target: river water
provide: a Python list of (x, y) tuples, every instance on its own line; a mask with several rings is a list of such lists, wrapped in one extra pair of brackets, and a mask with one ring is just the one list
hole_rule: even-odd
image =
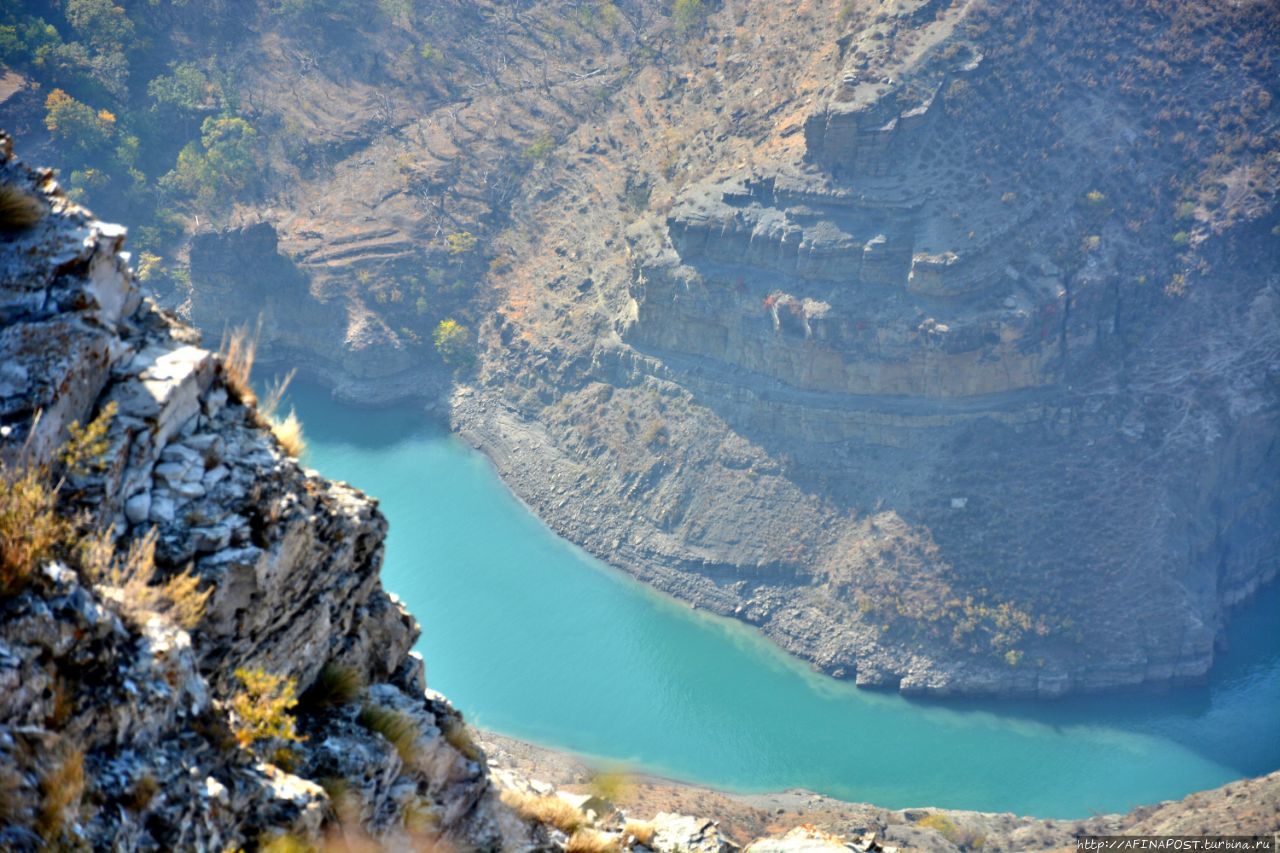
[(289, 394), (305, 424), (310, 447), (304, 462), (329, 477), (348, 481), (378, 498), (390, 524), (383, 584), (403, 599), (424, 627), (420, 645), (431, 686), (444, 693), (478, 726), (640, 770), (733, 790), (760, 791), (802, 786), (831, 796), (889, 807), (934, 806), (1071, 818), (1122, 810), (1280, 768), (1280, 586), (1275, 584), (1236, 617), (1210, 683), (1165, 694), (1080, 698), (1050, 703), (989, 701), (927, 702), (862, 690), (814, 673), (741, 624), (699, 613), (644, 586), (557, 537), (508, 492), (486, 459), (409, 407), (374, 411), (341, 407), (317, 389), (299, 384)]

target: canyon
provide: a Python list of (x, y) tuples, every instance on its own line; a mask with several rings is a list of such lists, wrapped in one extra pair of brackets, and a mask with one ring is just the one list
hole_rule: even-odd
[[(1188, 0), (1069, 2), (578, 2), (382, 4), (367, 14), (343, 0), (119, 6), (141, 32), (121, 77), (67, 83), (73, 50), (3, 54), (0, 119), (38, 163), (69, 163), (66, 177), (26, 169), (4, 148), (4, 181), (39, 203), (39, 223), (4, 231), (0, 409), (5, 465), (55, 470), (66, 439), (112, 404), (103, 466), (64, 480), (68, 499), (108, 520), (121, 556), (155, 527), (156, 584), (193, 572), (208, 597), (199, 625), (185, 632), (163, 613), (130, 617), (128, 594), (83, 573), (70, 551), (4, 605), (4, 765), (17, 767), (19, 824), (34, 825), (47, 762), (81, 744), (95, 802), (69, 832), (133, 844), (214, 847), (330, 831), (339, 800), (320, 780), (353, 777), (361, 833), (479, 847), (565, 845), (567, 835), (504, 805), (456, 710), (425, 686), (414, 619), (378, 583), (385, 522), (372, 499), (300, 467), (275, 439), (220, 342), (256, 333), (262, 365), (319, 380), (339, 399), (371, 408), (414, 399), (490, 458), (508, 487), (558, 534), (669, 596), (744, 623), (826, 675), (904, 694), (1042, 699), (1203, 683), (1223, 650), (1228, 625), (1280, 568), (1280, 316), (1280, 163), (1274, 86), (1279, 10), (1268, 0), (1217, 7)], [(300, 697), (334, 671), (359, 673), (359, 702), (300, 709), (296, 773), (229, 744), (224, 709), (244, 687), (239, 669), (293, 679)], [(59, 128), (51, 106), (64, 85), (85, 101), (101, 150)], [(416, 747), (404, 755), (358, 720), (369, 706), (411, 721)], [(94, 75), (111, 72), (104, 19), (53, 19), (84, 37)], [(1249, 830), (1274, 830), (1269, 778), (1245, 785)], [(204, 76), (180, 110), (141, 84), (191, 72)], [(2, 33), (28, 38), (24, 14), (62, 15), (60, 3), (0, 10)], [(253, 140), (227, 174), (215, 174), (220, 132)], [(198, 192), (180, 192), (184, 161), (214, 174)], [(103, 224), (64, 195), (58, 183), (134, 231)], [(547, 793), (518, 772), (502, 784), (532, 797)], [(460, 331), (454, 349), (431, 345), (448, 322)], [(139, 811), (137, 790), (155, 785), (167, 795)], [(18, 828), (5, 844), (36, 845)]]
[[(218, 354), (199, 347), (198, 334), (139, 292), (123, 250), (124, 229), (98, 221), (63, 195), (50, 171), (25, 168), (0, 136), (0, 179), (6, 202), (0, 281), (4, 383), (0, 388), (0, 457), (3, 461), (6, 561), (26, 542), (9, 512), (53, 464), (64, 472), (51, 493), (70, 518), (65, 549), (19, 576), (7, 561), (0, 603), (0, 844), (17, 851), (51, 846), (117, 850), (333, 847), (394, 849), (567, 850), (590, 840), (637, 850), (731, 852), (748, 839), (748, 851), (1069, 849), (1081, 833), (1230, 831), (1245, 834), (1274, 829), (1276, 773), (1121, 815), (1066, 822), (927, 808), (893, 811), (793, 794), (751, 801), (645, 781), (615, 791), (626, 812), (594, 793), (572, 790), (590, 770), (506, 739), (475, 739), (448, 700), (426, 686), (422, 657), (409, 651), (419, 631), (416, 621), (379, 581), (387, 525), (375, 502), (346, 484), (329, 481), (291, 460), (270, 419), (255, 403), (234, 345)], [(266, 757), (247, 727), (246, 689), (269, 673), (286, 680), (298, 735)], [(557, 803), (556, 818), (527, 804)], [(787, 803), (766, 820), (764, 803)], [(654, 813), (652, 820), (636, 823), (628, 813)], [(202, 594), (177, 582), (193, 576)], [(35, 514), (31, 529), (50, 522)]]
[[(236, 326), (258, 328), (263, 361), (302, 368), (345, 400), (374, 405), (424, 398), (494, 460), (510, 487), (560, 534), (668, 593), (746, 622), (830, 675), (911, 693), (1055, 696), (1202, 681), (1231, 612), (1275, 576), (1277, 359), (1274, 108), (1266, 88), (1276, 10), (1264, 1), (1217, 12), (1191, 2), (1118, 5), (1096, 19), (1086, 6), (897, 0), (881, 5), (805, 3), (792, 12), (733, 2), (682, 18), (654, 1), (578, 8), (445, 4), (422, 26), (374, 17), (355, 23), (339, 2), (309, 28), (267, 15), (214, 21), (240, 39), (224, 63), (254, 96), (246, 112), (269, 137), (264, 186), (221, 214), (190, 210), (189, 283), (161, 296), (214, 340)], [(449, 364), (429, 347), (433, 326), (460, 321), (467, 358)], [(389, 58), (373, 66), (344, 51), (314, 62), (350, 28)], [(7, 102), (19, 116), (29, 95), (19, 90)], [(174, 9), (176, 32), (196, 25)]]

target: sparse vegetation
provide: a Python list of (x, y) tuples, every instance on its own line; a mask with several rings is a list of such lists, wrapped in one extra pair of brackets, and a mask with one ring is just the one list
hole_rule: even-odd
[(357, 699), (364, 687), (363, 680), (359, 672), (352, 667), (330, 661), (323, 666), (312, 684), (300, 699), (302, 706), (312, 709), (320, 709), (349, 704)]
[(586, 823), (584, 815), (566, 801), (554, 795), (539, 795), (511, 790), (503, 790), (501, 797), (502, 801), (526, 819), (553, 826), (571, 836)]
[(72, 822), (80, 805), (85, 785), (84, 758), (83, 750), (71, 741), (63, 739), (58, 745), (42, 770), (39, 780), (39, 801), (34, 829), (45, 842), (54, 842), (63, 835), (68, 823)]
[(572, 834), (564, 847), (565, 853), (613, 853), (620, 850), (620, 840), (618, 836), (587, 828), (580, 828)]
[(270, 428), (273, 435), (287, 454), (294, 458), (299, 458), (305, 451), (306, 445), (302, 430), (302, 424), (295, 411), (291, 409), (288, 415), (282, 419), (273, 419), (270, 424)]
[(256, 335), (250, 333), (248, 327), (242, 325), (224, 335), (220, 350), (223, 379), (227, 388), (235, 398), (246, 405), (256, 405), (257, 397), (251, 385), (251, 375), (256, 353)]
[(652, 822), (631, 820), (627, 820), (622, 831), (623, 837), (633, 839), (633, 843), (647, 847), (651, 846), (656, 829)]
[(442, 726), (443, 735), (447, 743), (457, 751), (465, 758), (471, 761), (479, 761), (483, 756), (483, 752), (475, 741), (466, 725), (460, 720), (450, 720)]
[(298, 704), (295, 679), (270, 673), (261, 668), (240, 668), (235, 671), (235, 676), (243, 688), (232, 697), (229, 704), (232, 712), (231, 726), (238, 744), (244, 748), (271, 755), (304, 739), (296, 730), (296, 722), (292, 712)]
[(447, 365), (457, 365), (467, 362), (471, 357), (470, 344), (470, 336), (468, 330), (452, 318), (447, 318), (438, 324), (433, 334), (433, 341), (435, 348)]
[(407, 715), (397, 710), (374, 704), (367, 704), (362, 708), (357, 721), (367, 729), (380, 735), (393, 746), (405, 765), (415, 765), (417, 758), (417, 742), (421, 733), (415, 721)]
[(45, 206), (35, 195), (16, 185), (7, 183), (0, 185), (0, 231), (15, 231), (29, 228), (41, 220), (47, 213)]
[(82, 552), (86, 575), (96, 582), (115, 591), (113, 597), (123, 612), (138, 622), (143, 622), (150, 613), (164, 613), (180, 628), (191, 630), (197, 626), (203, 616), (211, 590), (200, 590), (200, 578), (190, 570), (157, 581), (155, 559), (156, 533), (153, 529), (131, 543), (123, 560), (115, 558), (110, 529), (85, 538)]

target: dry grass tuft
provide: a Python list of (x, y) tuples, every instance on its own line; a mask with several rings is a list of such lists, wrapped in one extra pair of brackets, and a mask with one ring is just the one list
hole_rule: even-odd
[(0, 761), (0, 825), (18, 823), (30, 806), (28, 794), (23, 774), (16, 761), (11, 759), (11, 755), (5, 754), (5, 761)]
[(59, 555), (73, 534), (72, 526), (57, 512), (58, 491), (50, 483), (47, 469), (41, 466), (29, 466), (19, 473), (0, 466), (0, 597), (15, 595), (23, 590), (41, 564)]
[(539, 795), (509, 790), (504, 790), (501, 795), (501, 800), (525, 819), (552, 826), (568, 834), (573, 834), (587, 822), (585, 816), (569, 803), (553, 795)]
[(306, 451), (306, 444), (303, 434), (301, 422), (292, 408), (286, 418), (280, 419), (271, 418), (269, 422), (272, 433), (285, 452), (292, 458), (298, 458)]
[(310, 709), (319, 709), (348, 704), (356, 700), (364, 686), (363, 679), (358, 671), (349, 666), (329, 662), (324, 665), (314, 681), (301, 698), (301, 704)]
[(35, 828), (40, 837), (49, 842), (61, 836), (67, 824), (73, 821), (74, 815), (80, 804), (85, 785), (84, 754), (82, 748), (63, 740), (42, 772), (39, 781), (40, 801), (37, 810)]
[(396, 710), (376, 705), (364, 705), (358, 717), (358, 722), (367, 729), (380, 735), (394, 746), (402, 761), (407, 765), (414, 765), (418, 756), (417, 741), (420, 735), (420, 731), (415, 721), (407, 715)]
[(13, 231), (29, 228), (44, 218), (48, 211), (43, 202), (31, 193), (15, 184), (0, 184), (0, 230)]
[(86, 576), (92, 580), (118, 590), (117, 601), (125, 614), (140, 624), (151, 613), (165, 613), (177, 626), (191, 631), (202, 619), (211, 590), (199, 590), (200, 578), (189, 570), (169, 577), (157, 584), (155, 561), (156, 533), (153, 528), (146, 535), (132, 542), (123, 561), (116, 559), (109, 530), (86, 538), (81, 549), (81, 564)]
[(136, 813), (144, 812), (150, 804), (159, 790), (159, 784), (154, 776), (148, 772), (137, 778), (125, 798), (124, 803), (127, 808)]
[(596, 830), (583, 828), (578, 830), (572, 834), (565, 846), (565, 853), (615, 853), (620, 850), (620, 840), (618, 836), (605, 833)]
[(483, 752), (475, 741), (466, 725), (460, 720), (450, 720), (445, 723), (442, 731), (446, 742), (469, 761), (479, 761), (483, 756)]
[(656, 830), (655, 826), (652, 822), (629, 820), (625, 823), (622, 835), (633, 839), (632, 843), (650, 847)]
[(293, 409), (283, 419), (277, 415), (284, 396), (295, 375), (295, 371), (291, 370), (286, 376), (269, 387), (264, 397), (259, 401), (258, 408), (260, 414), (285, 452), (293, 458), (299, 458), (305, 451), (306, 445), (300, 420)]
[(224, 335), (220, 349), (224, 383), (235, 398), (245, 405), (254, 406), (257, 402), (257, 397), (251, 385), (251, 374), (256, 355), (257, 339), (256, 334), (251, 334), (247, 326), (241, 326)]

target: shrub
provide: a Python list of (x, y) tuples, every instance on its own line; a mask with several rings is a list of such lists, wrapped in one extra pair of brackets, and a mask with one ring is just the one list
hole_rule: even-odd
[(174, 168), (160, 180), (162, 186), (191, 196), (202, 205), (216, 209), (227, 207), (237, 194), (254, 184), (258, 173), (258, 132), (244, 119), (236, 117), (209, 117), (202, 122), (200, 143), (191, 142), (181, 150)]
[(556, 145), (554, 137), (549, 133), (544, 133), (524, 149), (523, 154), (526, 160), (536, 163), (542, 163), (548, 160)]
[(163, 257), (151, 252), (143, 251), (139, 254), (135, 275), (140, 282), (147, 282), (157, 275), (163, 273)]
[(29, 228), (41, 220), (47, 212), (43, 203), (33, 194), (14, 184), (0, 184), (0, 230), (15, 231)]
[(82, 153), (94, 150), (106, 144), (114, 132), (116, 120), (114, 115), (104, 110), (96, 111), (90, 106), (77, 100), (61, 89), (54, 88), (48, 95), (45, 102), (46, 111), (45, 126), (58, 139)]
[(676, 28), (680, 33), (687, 33), (702, 26), (705, 21), (707, 10), (703, 0), (675, 0), (672, 9), (673, 20)]
[(170, 64), (171, 73), (154, 78), (147, 86), (147, 95), (158, 104), (169, 105), (183, 110), (194, 111), (206, 105), (214, 88), (203, 70), (193, 62)]
[(932, 813), (917, 821), (916, 825), (927, 828), (939, 833), (951, 843), (963, 849), (980, 850), (984, 845), (985, 837), (959, 825), (954, 821), (943, 814)]
[(553, 795), (539, 795), (509, 790), (504, 790), (501, 795), (502, 802), (528, 820), (552, 826), (568, 834), (573, 834), (586, 823), (584, 815), (569, 803)]
[(665, 422), (660, 420), (655, 419), (648, 424), (645, 429), (640, 438), (642, 445), (649, 447), (654, 447), (663, 446), (669, 443), (669, 431)]
[(475, 250), (478, 244), (478, 238), (469, 231), (452, 232), (446, 237), (447, 249), (450, 254), (456, 256), (469, 253)]
[(159, 784), (156, 779), (151, 773), (147, 772), (137, 778), (124, 799), (124, 803), (127, 808), (136, 813), (144, 812), (159, 791)]
[(407, 715), (396, 710), (376, 705), (365, 705), (356, 720), (369, 731), (379, 734), (395, 748), (401, 759), (407, 765), (415, 764), (417, 756), (417, 742), (420, 732), (415, 721)]
[(239, 668), (233, 673), (244, 689), (233, 696), (230, 705), (233, 714), (232, 727), (239, 745), (243, 748), (257, 748), (261, 746), (282, 747), (305, 739), (295, 731), (296, 721), (290, 712), (298, 703), (296, 696), (296, 681), (258, 668)]
[(470, 337), (467, 329), (452, 318), (447, 318), (438, 324), (433, 334), (433, 342), (436, 349), (446, 364), (461, 364), (470, 359)]
[(60, 462), (66, 471), (73, 474), (84, 474), (101, 468), (102, 458), (108, 450), (110, 442), (108, 437), (110, 425), (118, 410), (117, 403), (113, 401), (107, 404), (92, 421), (82, 427), (78, 421), (73, 421), (68, 428), (69, 437), (60, 450), (58, 456)]

